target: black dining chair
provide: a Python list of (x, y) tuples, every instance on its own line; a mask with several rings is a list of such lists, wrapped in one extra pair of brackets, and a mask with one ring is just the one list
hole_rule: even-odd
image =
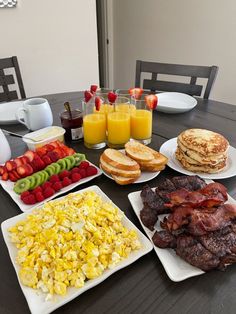
[[(198, 78), (202, 78), (207, 79), (205, 90), (203, 97), (204, 99), (208, 99), (214, 82), (216, 78), (218, 70), (218, 66), (197, 66), (193, 65), (171, 64), (166, 63), (152, 62), (137, 60), (136, 64), (135, 87), (141, 87), (146, 90), (150, 90), (152, 92), (158, 91), (179, 92), (188, 94), (192, 96), (201, 96), (203, 88), (203, 85), (196, 84)], [(190, 77), (190, 81), (186, 83), (160, 80), (157, 79), (159, 74), (179, 76), (186, 77)], [(141, 81), (141, 73), (151, 73), (151, 79), (144, 79)]]
[[(14, 56), (12, 57), (0, 59), (0, 87), (1, 87), (3, 91), (0, 90), (0, 102), (15, 100), (22, 98), (22, 99), (26, 98), (26, 96), (23, 83), (17, 58), (18, 57)], [(20, 97), (18, 97), (18, 94), (16, 90), (9, 90), (9, 85), (11, 85), (12, 84), (17, 84), (19, 89)], [(4, 69), (10, 69), (13, 68), (15, 72), (17, 82), (15, 82), (14, 75), (5, 73)]]

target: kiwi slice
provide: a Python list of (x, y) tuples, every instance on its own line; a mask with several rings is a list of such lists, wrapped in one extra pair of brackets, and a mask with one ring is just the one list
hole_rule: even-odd
[(41, 177), (41, 180), (40, 185), (44, 183), (45, 181), (46, 176), (45, 175), (43, 171), (39, 171), (41, 172), (38, 172)]
[(75, 166), (77, 166), (82, 162), (80, 161), (86, 160), (86, 156), (83, 154), (77, 153), (73, 155), (73, 156), (75, 160)]
[(61, 170), (61, 169), (60, 165), (56, 163), (53, 163), (49, 165), (55, 169), (54, 174), (58, 174)]
[(41, 175), (40, 175), (38, 171), (37, 173), (35, 173), (32, 175), (35, 179), (36, 180), (36, 184), (35, 187), (37, 187), (41, 185), (42, 179)]
[(30, 180), (30, 190), (34, 189), (36, 184), (36, 179), (32, 176), (28, 176), (27, 179)]
[(16, 192), (14, 193), (20, 194), (30, 189), (30, 183), (31, 183), (29, 179), (27, 178), (23, 178), (19, 180), (15, 183), (13, 190)]
[(44, 173), (45, 179), (44, 177), (44, 182), (42, 183), (44, 183), (49, 179), (49, 175), (47, 171), (43, 170), (42, 169), (42, 173)]
[(53, 166), (52, 168), (50, 164), (49, 166), (47, 166), (44, 170), (48, 173), (49, 177), (53, 175), (54, 173), (55, 175), (55, 171)]
[(61, 169), (60, 172), (61, 172), (66, 169), (66, 163), (65, 159), (61, 159), (57, 161), (57, 165), (58, 163)]
[(66, 163), (66, 170), (70, 170), (71, 168), (71, 160), (66, 157), (65, 159), (64, 157), (64, 159)]
[(71, 165), (70, 169), (72, 169), (75, 165), (76, 162), (74, 157), (73, 156), (69, 156), (64, 159), (69, 159), (71, 163)]

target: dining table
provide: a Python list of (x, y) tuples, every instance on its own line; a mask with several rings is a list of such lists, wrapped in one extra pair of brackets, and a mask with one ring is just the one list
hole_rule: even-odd
[[(167, 275), (156, 253), (153, 250), (130, 265), (114, 273), (104, 281), (56, 310), (55, 313), (86, 313), (90, 314), (95, 313), (192, 313), (215, 313), (236, 313), (236, 299), (235, 295), (236, 283), (236, 265), (231, 265), (224, 271), (215, 270), (178, 282), (171, 281)], [(150, 147), (158, 151), (161, 145), (168, 140), (175, 137), (185, 129), (194, 128), (203, 128), (218, 132), (228, 139), (231, 146), (236, 147), (236, 106), (218, 101), (197, 98), (197, 106), (192, 110), (184, 113), (172, 114), (165, 113), (154, 110), (153, 115), (153, 132)], [(28, 306), (20, 287), (2, 235), (0, 241), (0, 295), (0, 313), (5, 314), (30, 313)], [(89, 182), (79, 186), (71, 191), (72, 192), (94, 185), (98, 186), (125, 214), (144, 234), (142, 227), (128, 199), (128, 193), (141, 190), (145, 183), (122, 186), (118, 185), (112, 180), (103, 174)], [(69, 92), (57, 94), (44, 95), (51, 107), (53, 114), (53, 125), (61, 125), (59, 115), (63, 109), (63, 105), (67, 100), (75, 108), (80, 108), (83, 96), (83, 92)], [(0, 186), (0, 218), (1, 222), (9, 218), (20, 214), (21, 210)], [(82, 140), (75, 142), (67, 142), (68, 146), (74, 148), (77, 152), (84, 153), (89, 161), (99, 166), (99, 158), (104, 149), (97, 150), (85, 148)], [(27, 150), (27, 146), (20, 138), (8, 137), (13, 158), (22, 154)], [(158, 176), (147, 183), (152, 187), (158, 186), (166, 178), (170, 178), (181, 174), (173, 170), (167, 166)], [(218, 181), (226, 186), (230, 196), (236, 199), (236, 176)], [(30, 132), (21, 124), (3, 125), (6, 130), (22, 134)]]

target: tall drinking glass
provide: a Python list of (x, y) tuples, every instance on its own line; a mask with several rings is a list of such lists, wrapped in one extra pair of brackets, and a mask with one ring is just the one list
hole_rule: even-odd
[(94, 97), (87, 103), (83, 102), (84, 114), (83, 123), (84, 141), (84, 145), (89, 148), (94, 149), (98, 149), (102, 148), (106, 146), (106, 117), (105, 113), (100, 112), (98, 115), (96, 112), (95, 101), (95, 97)]

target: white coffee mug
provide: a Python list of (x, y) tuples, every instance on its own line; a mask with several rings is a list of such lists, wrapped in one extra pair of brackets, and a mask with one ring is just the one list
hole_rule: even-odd
[[(53, 122), (53, 118), (51, 109), (47, 100), (48, 99), (40, 98), (33, 98), (31, 99), (25, 100), (22, 107), (20, 107), (16, 113), (16, 119), (21, 123), (25, 125), (28, 129), (33, 131), (46, 127), (51, 126)], [(23, 114), (23, 120), (22, 117), (22, 112)]]
[(9, 160), (11, 157), (11, 150), (8, 142), (2, 130), (0, 128), (0, 164), (2, 164)]

